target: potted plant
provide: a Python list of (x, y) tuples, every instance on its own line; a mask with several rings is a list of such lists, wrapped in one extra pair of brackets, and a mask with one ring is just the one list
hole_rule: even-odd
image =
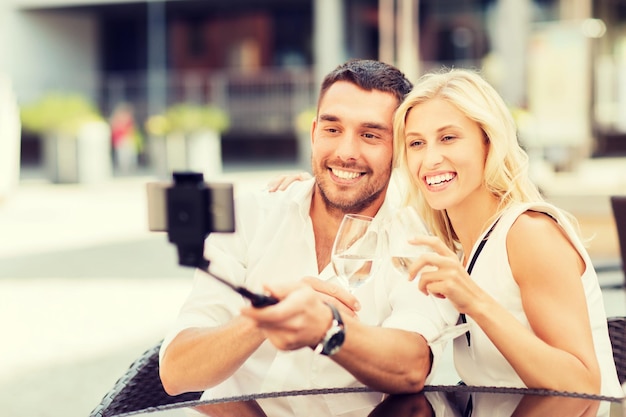
[(160, 174), (167, 174), (175, 170), (189, 170), (203, 172), (208, 178), (222, 174), (221, 134), (229, 128), (230, 123), (228, 115), (224, 110), (212, 105), (202, 105), (187, 103), (181, 103), (169, 107), (164, 113), (151, 116), (146, 122), (146, 129), (151, 139), (151, 156)]
[(110, 138), (110, 128), (104, 119), (96, 109), (86, 98), (79, 94), (67, 93), (48, 93), (38, 100), (21, 108), (20, 115), (23, 130), (39, 135), (43, 143), (44, 163), (51, 181), (59, 183), (96, 182), (109, 178), (112, 173)]

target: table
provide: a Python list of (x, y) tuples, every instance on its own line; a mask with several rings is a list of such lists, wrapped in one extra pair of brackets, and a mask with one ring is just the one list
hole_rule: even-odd
[[(621, 399), (617, 398), (541, 390), (456, 385), (452, 386), (427, 386), (422, 393), (385, 396), (381, 393), (364, 388), (330, 389), (268, 393), (248, 396), (240, 396), (208, 401), (196, 401), (157, 408), (133, 415), (156, 417), (255, 417), (322, 416), (345, 417), (477, 417), (541, 416), (568, 417), (575, 416), (626, 417)], [(285, 411), (280, 408), (288, 404), (296, 410)]]

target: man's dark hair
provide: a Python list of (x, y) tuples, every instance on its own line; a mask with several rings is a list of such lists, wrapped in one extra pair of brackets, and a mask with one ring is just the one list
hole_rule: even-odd
[(398, 105), (411, 90), (413, 85), (400, 70), (395, 67), (376, 60), (352, 59), (340, 65), (327, 75), (322, 82), (319, 95), (318, 104), (328, 89), (335, 83), (341, 81), (346, 81), (352, 83), (361, 88), (368, 91), (375, 90), (392, 93), (397, 97)]

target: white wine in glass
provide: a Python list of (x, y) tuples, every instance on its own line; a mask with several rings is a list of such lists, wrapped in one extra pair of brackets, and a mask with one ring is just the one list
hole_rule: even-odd
[(344, 285), (352, 292), (371, 277), (378, 246), (378, 233), (372, 225), (372, 217), (355, 214), (346, 214), (343, 219), (336, 236), (332, 250), (331, 261), (335, 272)]
[(416, 261), (420, 256), (426, 252), (430, 251), (430, 247), (412, 245), (409, 241), (413, 238), (422, 235), (429, 235), (428, 229), (413, 207), (407, 206), (397, 210), (392, 216), (386, 228), (387, 248), (393, 266), (402, 274), (408, 274), (410, 265)]

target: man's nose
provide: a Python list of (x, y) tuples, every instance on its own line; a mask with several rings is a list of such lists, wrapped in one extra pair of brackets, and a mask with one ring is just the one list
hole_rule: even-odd
[(338, 140), (336, 152), (339, 158), (343, 160), (358, 159), (361, 151), (360, 147), (361, 141), (357, 134), (347, 132), (347, 133)]

